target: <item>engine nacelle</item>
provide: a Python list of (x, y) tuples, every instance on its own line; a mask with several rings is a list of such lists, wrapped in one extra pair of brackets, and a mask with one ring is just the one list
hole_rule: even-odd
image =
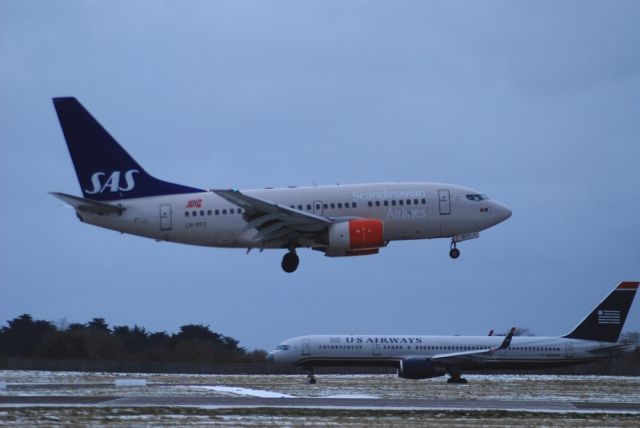
[(383, 227), (383, 221), (375, 219), (358, 219), (333, 224), (328, 227), (328, 253), (344, 253), (344, 255), (357, 255), (372, 254), (376, 252), (368, 252), (365, 250), (375, 250), (384, 246)]
[(407, 379), (423, 379), (436, 377), (444, 375), (446, 371), (437, 367), (433, 364), (425, 359), (421, 358), (409, 358), (400, 361), (400, 367), (398, 371), (398, 376)]

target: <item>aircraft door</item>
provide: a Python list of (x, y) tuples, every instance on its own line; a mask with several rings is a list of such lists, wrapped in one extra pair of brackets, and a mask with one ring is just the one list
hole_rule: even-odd
[(566, 357), (568, 358), (572, 358), (573, 356), (573, 345), (571, 342), (567, 342), (566, 345)]
[(172, 230), (172, 214), (170, 205), (160, 205), (160, 225), (161, 231), (167, 231)]
[(310, 340), (308, 339), (303, 339), (302, 348), (302, 355), (310, 355)]
[(374, 343), (372, 347), (372, 355), (375, 356), (380, 356), (381, 354), (381, 348), (379, 343)]
[(450, 192), (447, 188), (438, 190), (439, 200), (439, 211), (440, 215), (450, 215), (451, 213), (450, 196)]
[(313, 213), (317, 215), (324, 215), (323, 201), (314, 201), (313, 204)]

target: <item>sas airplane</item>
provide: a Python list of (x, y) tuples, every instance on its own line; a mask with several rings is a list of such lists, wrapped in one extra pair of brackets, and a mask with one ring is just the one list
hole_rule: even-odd
[(398, 377), (409, 379), (424, 379), (450, 374), (449, 383), (467, 383), (461, 376), (461, 371), (476, 371), (500, 369), (534, 369), (574, 365), (609, 358), (622, 352), (634, 349), (634, 345), (626, 345), (617, 342), (640, 282), (621, 282), (574, 330), (562, 337), (514, 337), (514, 327), (506, 337), (491, 336), (347, 335), (316, 335), (297, 337), (284, 341), (266, 357), (270, 362), (301, 366), (307, 370), (310, 383), (315, 383), (313, 372), (314, 366), (389, 366), (398, 368)]
[(278, 188), (251, 190), (210, 190), (171, 183), (154, 178), (141, 167), (90, 114), (75, 98), (66, 97), (53, 100), (84, 197), (55, 192), (51, 194), (72, 206), (82, 222), (122, 232), (163, 241), (215, 247), (255, 249), (287, 249), (281, 264), (284, 271), (293, 273), (300, 264), (296, 249), (305, 247), (320, 251), (331, 257), (375, 254), (392, 240), (447, 238), (451, 239), (450, 256), (455, 259), (460, 255), (457, 242), (478, 237), (481, 231), (502, 222), (511, 216), (511, 211), (503, 205), (472, 189), (448, 184), (424, 183), (390, 183)]

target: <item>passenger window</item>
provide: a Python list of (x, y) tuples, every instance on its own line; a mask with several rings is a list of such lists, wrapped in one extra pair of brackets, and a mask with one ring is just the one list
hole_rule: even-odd
[(399, 205), (403, 205), (404, 203), (404, 201), (402, 200), (400, 200), (398, 201)]
[(309, 210), (309, 212), (312, 208), (313, 207), (309, 204), (307, 204), (307, 210)]
[(394, 200), (392, 200), (391, 203), (392, 206), (395, 206), (396, 205), (396, 201)]
[(335, 203), (331, 203), (330, 205), (331, 209), (335, 209)]
[(383, 205), (386, 206), (388, 206), (388, 202), (386, 199), (384, 202), (383, 200)]
[(192, 214), (193, 217), (196, 217), (197, 215), (197, 211), (193, 211)]
[(372, 201), (368, 201), (368, 206), (370, 207), (374, 206), (373, 205)]
[(342, 209), (342, 203), (338, 203), (337, 205), (338, 209)]
[(418, 205), (419, 202), (418, 199), (414, 199), (414, 205)]
[(185, 213), (185, 217), (189, 217), (190, 214), (187, 210)]
[(225, 209), (223, 209), (222, 212), (223, 215), (226, 215), (227, 214), (227, 210)]
[(213, 212), (215, 212), (215, 215), (219, 215), (220, 213), (218, 209), (217, 209)]
[(325, 210), (328, 209), (328, 204), (324, 203), (326, 204), (323, 204), (323, 206)]
[(320, 210), (321, 209), (321, 205), (320, 204), (316, 204), (316, 210)]
[(406, 200), (407, 205), (411, 205), (411, 200), (409, 199)]
[(357, 208), (357, 203), (353, 202), (352, 204), (352, 208)]
[(375, 204), (378, 208), (380, 205), (380, 201), (375, 201)]
[(200, 212), (200, 216), (204, 216), (205, 214), (204, 215), (204, 210), (201, 210)]
[(240, 208), (238, 208), (237, 211), (238, 214), (242, 214), (242, 209)]
[(302, 205), (298, 205), (298, 210), (303, 210), (303, 206)]
[(234, 214), (234, 209), (232, 209), (234, 208), (230, 209), (230, 214)]
[(422, 198), (424, 199), (421, 199), (421, 203), (424, 204), (426, 204), (426, 199)]
[(208, 210), (207, 213), (208, 216), (211, 216), (212, 214), (212, 210)]

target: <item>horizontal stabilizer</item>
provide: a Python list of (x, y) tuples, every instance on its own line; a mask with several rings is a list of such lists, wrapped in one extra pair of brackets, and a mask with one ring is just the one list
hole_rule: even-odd
[(79, 211), (88, 212), (98, 214), (121, 214), (126, 208), (88, 199), (87, 199), (58, 192), (51, 192), (52, 195), (63, 201)]

